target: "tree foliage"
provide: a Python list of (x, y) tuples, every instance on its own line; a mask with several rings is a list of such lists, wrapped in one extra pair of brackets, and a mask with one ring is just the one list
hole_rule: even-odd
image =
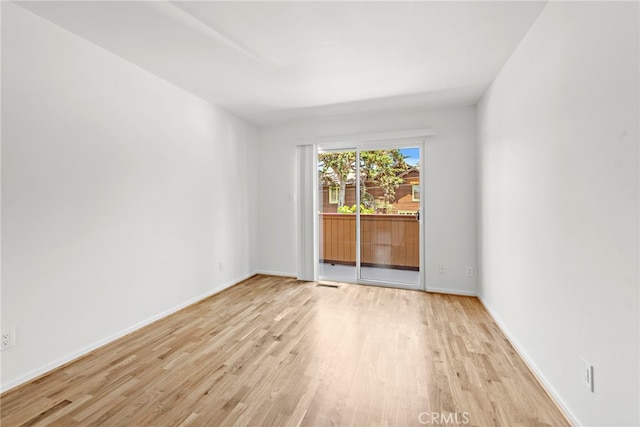
[[(375, 205), (373, 197), (366, 189), (375, 187), (383, 189), (384, 203), (392, 203), (395, 198), (395, 192), (404, 179), (398, 175), (410, 169), (404, 157), (398, 148), (393, 150), (373, 150), (360, 152), (360, 172), (361, 202), (369, 209), (373, 209)], [(337, 152), (333, 153), (319, 153), (319, 177), (322, 184), (339, 188), (339, 208), (345, 206), (345, 196), (346, 186), (355, 183), (356, 169), (355, 165), (356, 159), (356, 152)]]
[(355, 166), (356, 152), (336, 152), (334, 153), (323, 153), (319, 154), (320, 180), (324, 185), (339, 187), (339, 207), (345, 206), (345, 199), (346, 185), (354, 182), (355, 172)]

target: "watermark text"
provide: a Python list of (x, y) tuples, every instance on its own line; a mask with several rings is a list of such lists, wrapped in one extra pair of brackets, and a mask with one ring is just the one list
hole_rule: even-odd
[(418, 420), (420, 424), (426, 425), (430, 425), (455, 424), (464, 425), (469, 424), (470, 420), (469, 413), (465, 412), (421, 412), (418, 416)]

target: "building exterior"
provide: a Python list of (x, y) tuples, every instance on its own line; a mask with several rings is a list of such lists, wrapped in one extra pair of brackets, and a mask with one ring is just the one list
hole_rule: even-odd
[[(385, 207), (383, 190), (377, 187), (367, 187), (367, 193), (373, 197), (375, 208), (375, 213), (382, 214), (402, 214), (413, 215), (420, 209), (420, 192), (419, 188), (420, 182), (420, 170), (416, 168), (412, 168), (400, 175), (405, 180), (396, 190), (393, 202), (389, 205)], [(321, 206), (320, 210), (324, 213), (338, 213), (339, 202), (338, 201), (338, 187), (323, 185), (322, 189)], [(350, 184), (346, 186), (345, 197), (345, 205), (350, 207), (356, 205), (355, 184)]]

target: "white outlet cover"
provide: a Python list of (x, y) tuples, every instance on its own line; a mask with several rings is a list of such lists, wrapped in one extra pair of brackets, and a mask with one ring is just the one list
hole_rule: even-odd
[(12, 328), (7, 328), (2, 330), (1, 333), (1, 350), (5, 350), (11, 348), (15, 346), (15, 327), (10, 327)]
[(582, 363), (582, 380), (586, 387), (592, 392), (594, 392), (594, 380), (593, 375), (594, 371), (592, 365), (584, 359), (581, 359)]

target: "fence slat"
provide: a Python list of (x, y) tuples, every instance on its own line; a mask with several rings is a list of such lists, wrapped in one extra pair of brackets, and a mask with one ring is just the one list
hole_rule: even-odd
[[(419, 269), (419, 223), (413, 216), (399, 215), (366, 214), (361, 216), (361, 261), (363, 265), (377, 265), (389, 267)], [(322, 235), (321, 240), (321, 261), (328, 262), (355, 265), (355, 214), (320, 214)]]

